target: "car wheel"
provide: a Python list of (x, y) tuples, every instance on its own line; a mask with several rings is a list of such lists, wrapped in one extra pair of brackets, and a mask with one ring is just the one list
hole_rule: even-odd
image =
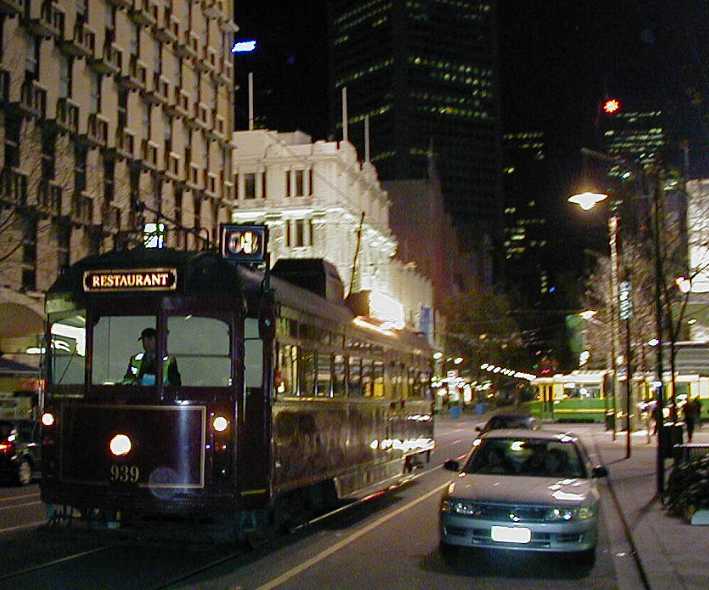
[(460, 551), (459, 547), (445, 543), (441, 541), (439, 545), (439, 550), (442, 560), (448, 565), (454, 565), (457, 561)]
[(17, 470), (16, 477), (16, 481), (18, 485), (23, 486), (29, 485), (32, 481), (32, 466), (27, 459), (22, 459), (18, 465)]

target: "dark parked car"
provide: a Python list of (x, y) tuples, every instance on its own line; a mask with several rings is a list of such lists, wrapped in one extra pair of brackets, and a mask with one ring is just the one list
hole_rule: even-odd
[(498, 414), (493, 416), (483, 425), (476, 426), (476, 430), (481, 433), (485, 433), (493, 430), (508, 429), (540, 430), (540, 423), (532, 416), (515, 414)]
[(27, 485), (32, 482), (35, 473), (39, 473), (41, 465), (41, 452), (40, 429), (39, 423), (28, 420), (0, 420), (0, 479), (22, 485)]

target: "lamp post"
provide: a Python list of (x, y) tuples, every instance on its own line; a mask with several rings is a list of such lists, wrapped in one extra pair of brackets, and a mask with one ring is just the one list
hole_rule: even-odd
[[(618, 295), (618, 255), (620, 219), (617, 209), (613, 206), (608, 222), (609, 243), (611, 271), (610, 276), (610, 325), (611, 335), (610, 339), (611, 357), (610, 368), (612, 376), (612, 414), (613, 418), (612, 429), (612, 441), (616, 440), (617, 409), (616, 404), (617, 351), (619, 350), (616, 306)], [(569, 197), (569, 202), (576, 204), (584, 210), (589, 210), (608, 198), (608, 194), (587, 191)]]
[[(656, 475), (656, 493), (661, 497), (664, 491), (664, 443), (665, 435), (663, 427), (664, 390), (663, 381), (663, 359), (662, 355), (663, 325), (662, 294), (663, 272), (661, 239), (662, 221), (662, 204), (663, 176), (659, 170), (655, 175), (655, 184), (652, 197), (653, 201), (653, 248), (655, 271), (655, 294), (656, 354), (656, 371), (655, 390), (657, 434)], [(645, 171), (642, 167), (621, 157), (615, 157), (583, 148), (582, 153), (604, 161), (629, 165), (638, 170), (640, 175), (644, 175)], [(587, 210), (606, 198), (598, 193), (583, 193), (572, 197), (568, 200), (578, 204), (583, 208)], [(586, 206), (580, 202), (582, 197)]]

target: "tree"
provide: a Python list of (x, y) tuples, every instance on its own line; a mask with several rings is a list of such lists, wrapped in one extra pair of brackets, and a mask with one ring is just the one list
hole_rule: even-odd
[(486, 291), (472, 290), (460, 294), (450, 299), (444, 307), (444, 314), (447, 319), (446, 349), (449, 356), (459, 356), (471, 362), (473, 373), (477, 373), (481, 364), (486, 363), (522, 370), (529, 365), (529, 357), (523, 346), (520, 331), (512, 315), (512, 310), (507, 297)]

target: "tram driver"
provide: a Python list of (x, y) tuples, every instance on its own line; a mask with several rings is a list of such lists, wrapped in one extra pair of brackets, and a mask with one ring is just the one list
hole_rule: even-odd
[[(149, 327), (143, 329), (138, 340), (142, 342), (144, 352), (135, 354), (130, 358), (129, 365), (123, 380), (124, 384), (149, 386), (157, 384), (156, 369), (157, 330)], [(177, 367), (176, 358), (172, 355), (167, 355), (163, 364), (163, 383), (167, 385), (181, 385), (181, 377)]]

